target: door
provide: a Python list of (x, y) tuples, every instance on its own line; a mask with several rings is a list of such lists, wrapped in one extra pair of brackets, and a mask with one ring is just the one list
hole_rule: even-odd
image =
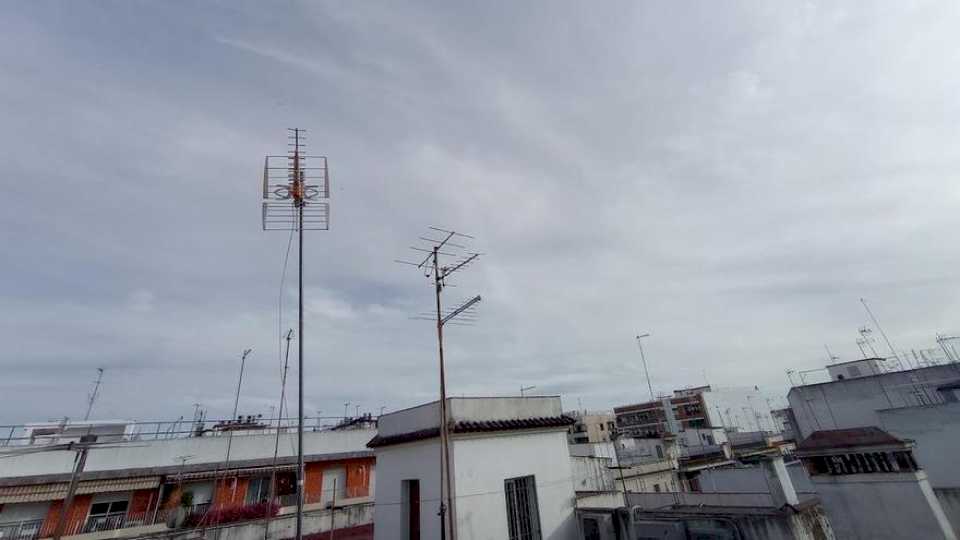
[(403, 527), (403, 540), (420, 540), (420, 499), (419, 480), (404, 480), (402, 489), (403, 493), (403, 507), (405, 511), (404, 517), (405, 527)]

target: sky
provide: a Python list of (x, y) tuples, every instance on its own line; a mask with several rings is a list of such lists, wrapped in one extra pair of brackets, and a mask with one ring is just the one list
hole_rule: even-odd
[(309, 153), (328, 155), (331, 173), (331, 230), (307, 233), (305, 251), (305, 402), (310, 415), (389, 411), (435, 399), (438, 394), (436, 336), (432, 323), (409, 318), (433, 306), (432, 288), (421, 272), (393, 261), (407, 258), (431, 225), (466, 232), (482, 256), (443, 293), (448, 305), (480, 293), (476, 324), (446, 331), (448, 390), (451, 395), (516, 395), (524, 385), (534, 393), (562, 396), (565, 408), (603, 409), (649, 397), (635, 337), (642, 332), (652, 385), (657, 393), (693, 385), (758, 388), (782, 403), (788, 371), (822, 368), (830, 353), (845, 361), (860, 357), (858, 328), (871, 323), (859, 300), (865, 297), (897, 350), (932, 348), (936, 333), (960, 334), (960, 253), (951, 232), (960, 230), (960, 147), (956, 127), (960, 104), (960, 4), (953, 2), (528, 2), (64, 2), (43, 0), (0, 3), (0, 156), (4, 197), (0, 198), (0, 423), (82, 417), (98, 366), (106, 370), (93, 418), (190, 419), (197, 402), (215, 418), (231, 415), (243, 349), (249, 348), (238, 410), (268, 416), (280, 395), (281, 333), (296, 325), (296, 250), (282, 278), (289, 234), (260, 230), (262, 156), (286, 152), (287, 127), (306, 128)]

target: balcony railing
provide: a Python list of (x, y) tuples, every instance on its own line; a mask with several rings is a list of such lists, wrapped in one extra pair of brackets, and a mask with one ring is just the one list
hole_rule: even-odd
[(0, 523), (0, 540), (32, 540), (39, 538), (39, 534), (44, 520), (29, 520), (16, 522)]

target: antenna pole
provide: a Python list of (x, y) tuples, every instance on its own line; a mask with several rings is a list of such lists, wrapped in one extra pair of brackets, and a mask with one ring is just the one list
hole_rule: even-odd
[[(439, 357), (440, 399), (439, 405), (441, 445), (442, 452), (441, 465), (441, 475), (443, 479), (442, 490), (446, 493), (441, 495), (441, 502), (439, 512), (441, 523), (441, 540), (446, 540), (447, 519), (446, 512), (450, 505), (451, 491), (451, 484), (449, 472), (448, 425), (446, 407), (445, 373), (443, 343), (443, 319), (440, 295), (442, 287), (438, 258), (438, 247), (434, 246), (432, 254), (432, 258), (437, 317), (436, 321)], [(454, 538), (453, 527), (451, 527), (451, 540)]]
[[(869, 307), (864, 298), (859, 298), (867, 313), (880, 333), (895, 359), (899, 362), (899, 357), (892, 344)], [(908, 366), (912, 369), (914, 369), (908, 357), (906, 358)]]
[[(304, 230), (329, 230), (329, 204), (320, 200), (329, 198), (329, 173), (326, 157), (305, 155), (301, 152), (304, 142), (303, 129), (290, 127), (288, 138), (293, 141), (287, 145), (292, 147), (285, 156), (269, 155), (265, 157), (263, 178), (262, 226), (266, 230), (298, 231), (298, 356), (297, 487), (296, 540), (303, 540), (303, 514), (305, 481), (303, 451), (304, 405), (304, 285), (303, 280), (304, 258)], [(282, 165), (278, 162), (281, 158), (285, 161)]]
[(84, 417), (84, 421), (88, 420), (92, 410), (94, 404), (98, 396), (98, 392), (101, 385), (104, 368), (100, 367), (102, 368), (97, 368), (98, 373), (98, 377), (95, 383), (94, 389), (90, 396), (88, 400), (88, 406)]
[(643, 366), (650, 396), (651, 401), (654, 401), (656, 399), (654, 395), (647, 365), (642, 345), (642, 338), (648, 337), (650, 336), (649, 332), (644, 334), (636, 336), (636, 340), (639, 348)]
[(304, 203), (303, 199), (304, 189), (299, 160), (299, 130), (294, 130), (295, 140), (293, 163), (294, 175), (295, 202), (297, 206), (298, 252), (298, 394), (298, 421), (297, 436), (298, 458), (298, 490), (295, 540), (301, 540), (302, 536), (305, 478), (303, 448), (304, 398), (303, 363), (304, 343), (303, 291), (304, 234)]

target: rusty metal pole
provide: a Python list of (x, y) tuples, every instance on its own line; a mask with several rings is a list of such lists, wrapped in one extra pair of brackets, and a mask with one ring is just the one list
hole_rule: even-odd
[(52, 536), (53, 540), (59, 540), (63, 534), (74, 498), (80, 475), (84, 469), (88, 451), (88, 447), (84, 445), (80, 447), (75, 458), (75, 465), (64, 502), (56, 527)]

